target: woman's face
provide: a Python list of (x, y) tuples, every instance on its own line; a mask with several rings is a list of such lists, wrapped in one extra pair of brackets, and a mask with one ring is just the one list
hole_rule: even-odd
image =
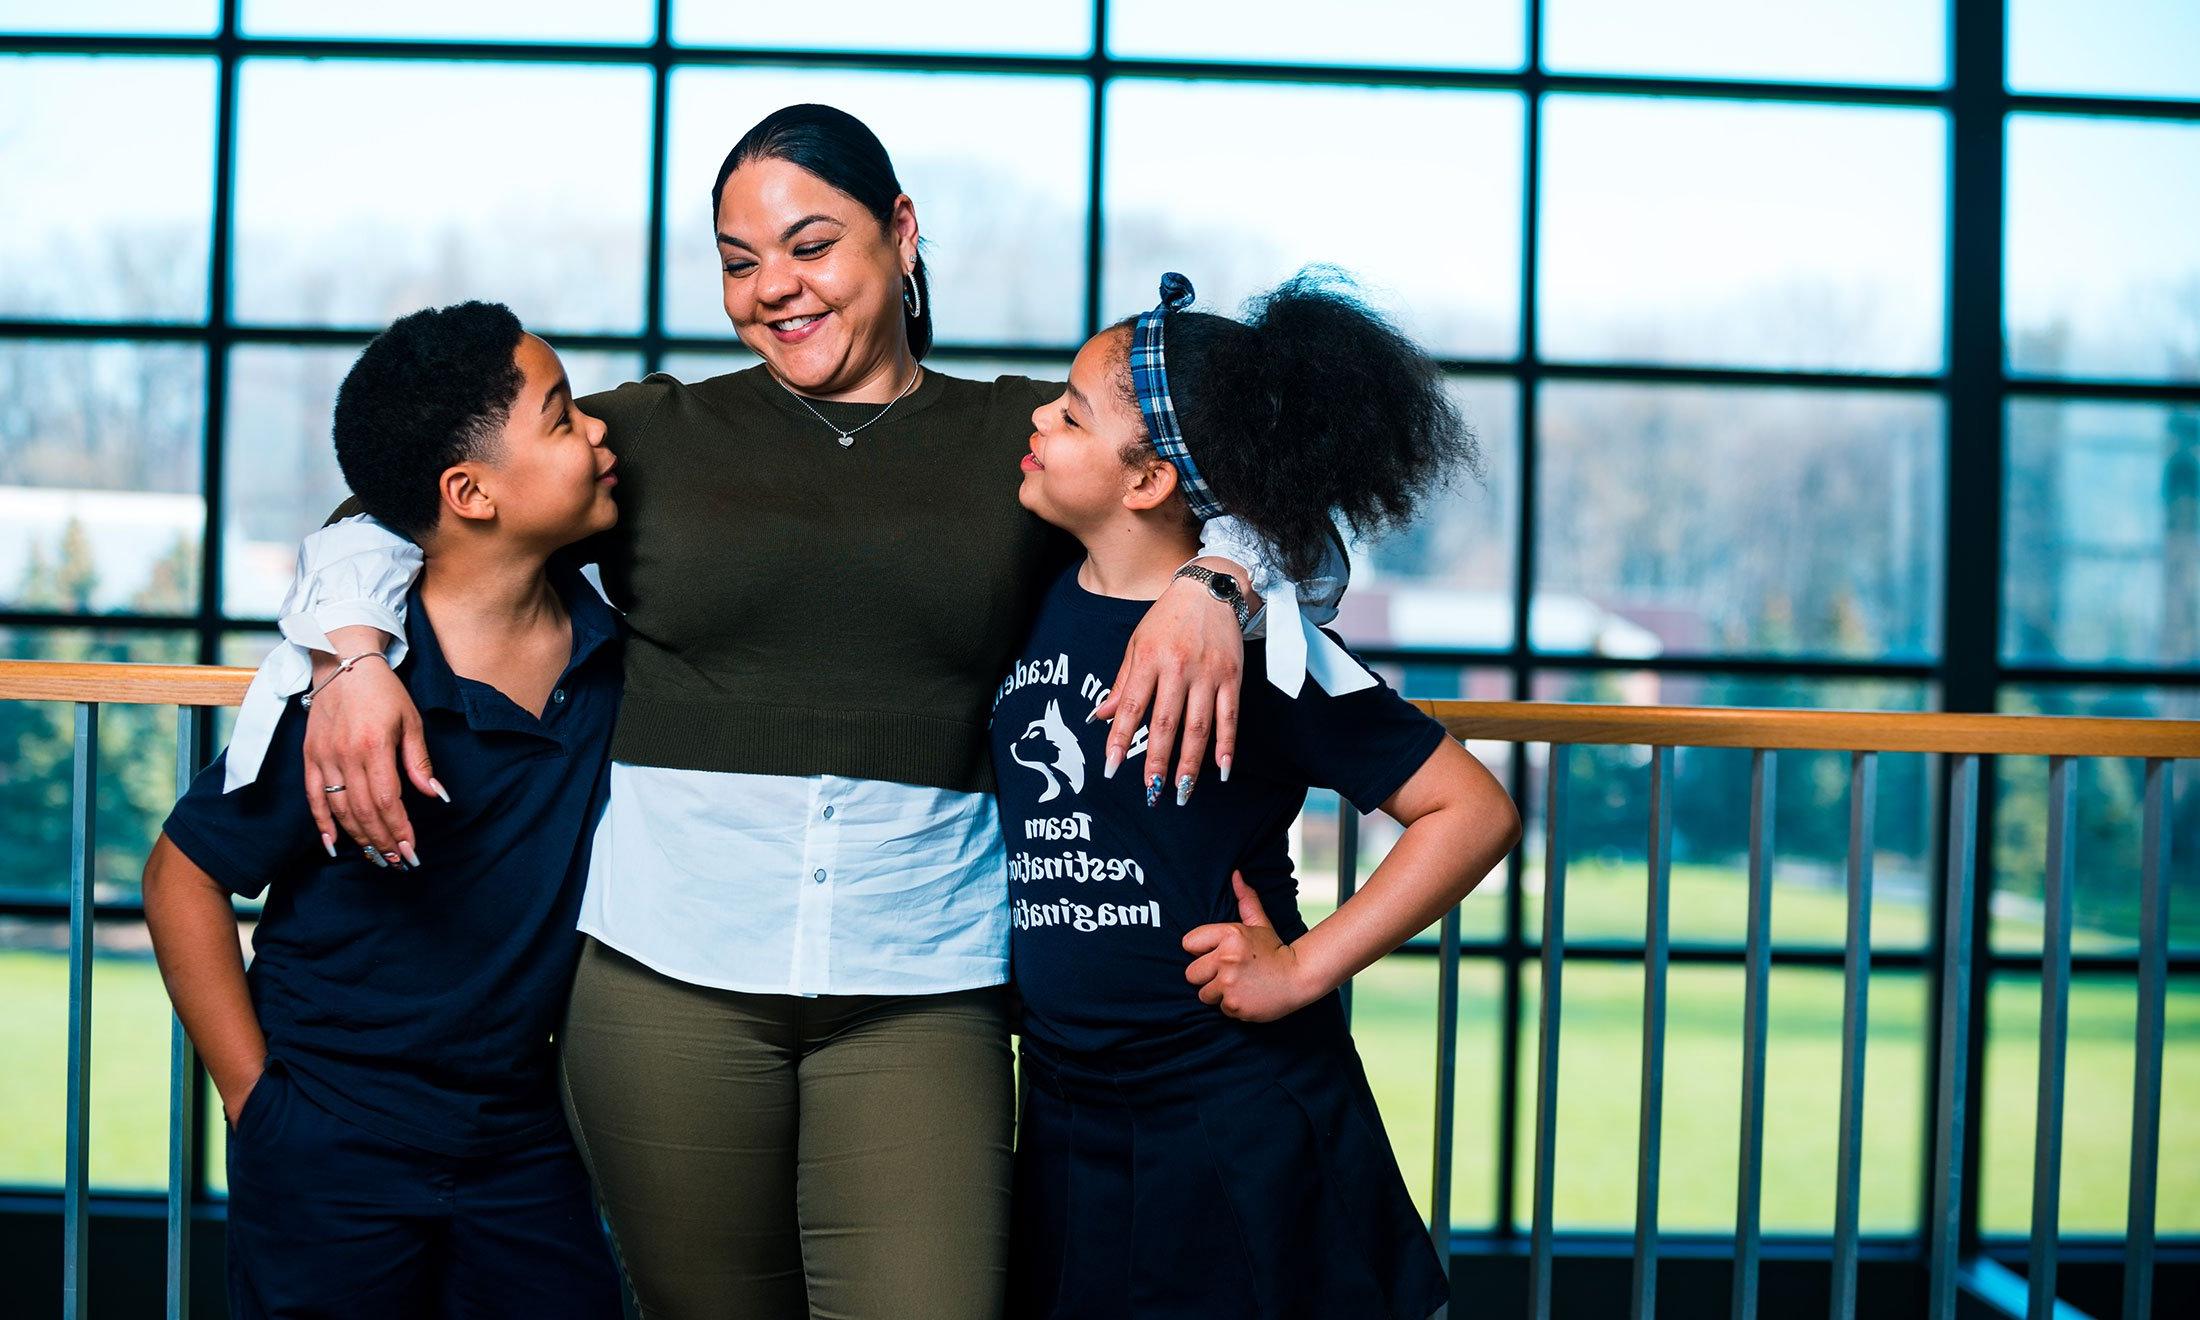
[(1164, 459), (1126, 465), (1123, 452), (1144, 440), (1144, 426), (1136, 405), (1125, 398), (1128, 331), (1112, 328), (1089, 340), (1074, 359), (1064, 395), (1034, 410), (1030, 451), (1022, 460), (1021, 504), (1048, 522), (1077, 534), (1100, 524), (1124, 511), (1127, 499), (1137, 500), (1142, 480), (1174, 480), (1150, 468), (1167, 466)]
[(853, 198), (796, 165), (774, 158), (745, 162), (726, 180), (716, 220), (725, 310), (741, 338), (786, 383), (802, 392), (827, 397), (904, 382), (909, 354), (901, 303), (904, 274), (915, 266), (918, 232), (913, 206), (906, 196), (898, 197), (885, 227)]

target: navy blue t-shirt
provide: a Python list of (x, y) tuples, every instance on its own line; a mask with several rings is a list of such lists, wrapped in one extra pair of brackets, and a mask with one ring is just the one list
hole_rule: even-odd
[(422, 867), (414, 872), (377, 868), (342, 838), (337, 859), (325, 855), (304, 795), (304, 712), (294, 701), (276, 731), (257, 782), (222, 793), (225, 755), (196, 778), (163, 827), (176, 846), (218, 882), (243, 897), (268, 893), (247, 978), (270, 1053), (312, 1100), (378, 1133), (443, 1155), (486, 1155), (537, 1140), (561, 1126), (552, 1043), (580, 948), (576, 922), (592, 831), (608, 791), (609, 748), (622, 684), (618, 618), (578, 573), (557, 565), (551, 574), (571, 616), (573, 653), (539, 720), (491, 686), (450, 670), (416, 587), (406, 616), (409, 652), (398, 673), (418, 705), (432, 762), (452, 804), (405, 791)]
[(1304, 934), (1287, 834), (1311, 785), (1334, 789), (1364, 811), (1374, 811), (1410, 779), (1447, 736), (1442, 727), (1383, 684), (1338, 698), (1309, 682), (1294, 700), (1264, 680), (1263, 642), (1248, 646), (1232, 778), (1224, 785), (1210, 763), (1186, 806), (1176, 807), (1172, 775), (1157, 806), (1145, 806), (1143, 729), (1114, 780), (1102, 779), (1107, 724), (1084, 719), (1114, 679), (1129, 639), (1151, 603), (1098, 596), (1078, 586), (1074, 566), (1049, 588), (1022, 656), (996, 693), (991, 732), (1001, 819), (1010, 865), (1012, 974), (1025, 1010), (1024, 1034), (1042, 1045), (1077, 1053), (1141, 1047), (1194, 1047), (1239, 1026), (1197, 997), (1180, 940), (1195, 926), (1239, 919), (1230, 873), (1240, 869), (1286, 942)]

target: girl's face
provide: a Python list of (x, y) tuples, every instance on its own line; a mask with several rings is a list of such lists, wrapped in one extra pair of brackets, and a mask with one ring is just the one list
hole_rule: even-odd
[(906, 375), (909, 350), (901, 303), (904, 274), (915, 267), (918, 231), (912, 202), (899, 196), (885, 226), (853, 198), (797, 165), (774, 158), (743, 163), (725, 182), (716, 219), (724, 307), (739, 336), (786, 383), (802, 392), (826, 397), (856, 390), (883, 378), (899, 385)]
[(1019, 492), (1020, 503), (1046, 521), (1075, 533), (1096, 527), (1132, 506), (1149, 507), (1152, 483), (1165, 480), (1173, 491), (1173, 470), (1159, 457), (1126, 465), (1122, 454), (1146, 438), (1137, 406), (1126, 397), (1128, 330), (1112, 329), (1087, 341), (1073, 362), (1063, 396), (1034, 410), (1030, 452), (1021, 461), (1024, 474)]

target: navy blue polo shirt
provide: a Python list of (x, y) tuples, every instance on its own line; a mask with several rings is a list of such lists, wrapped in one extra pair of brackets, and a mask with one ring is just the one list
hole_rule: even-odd
[(991, 731), (1001, 821), (1009, 859), (1012, 975), (1025, 1010), (1023, 1033), (1036, 1044), (1077, 1053), (1156, 1048), (1174, 1058), (1243, 1029), (1200, 999), (1184, 973), (1192, 960), (1180, 941), (1194, 926), (1239, 920), (1230, 873), (1240, 869), (1284, 941), (1304, 934), (1287, 834), (1312, 785), (1334, 789), (1364, 811), (1374, 811), (1412, 777), (1447, 736), (1443, 728), (1384, 684), (1338, 697), (1309, 682), (1294, 700), (1264, 680), (1264, 642), (1248, 645), (1232, 779), (1224, 785), (1210, 763), (1186, 806), (1178, 808), (1171, 782), (1156, 806), (1145, 806), (1142, 735), (1114, 780), (1101, 778), (1108, 725), (1084, 720), (1116, 674), (1128, 642), (1151, 603), (1100, 596), (1079, 587), (1073, 567), (1050, 587), (1020, 658), (996, 694)]
[(578, 573), (558, 564), (551, 575), (572, 619), (572, 655), (539, 720), (491, 686), (452, 672), (415, 587), (407, 612), (408, 655), (398, 671), (421, 713), (430, 756), (452, 804), (405, 790), (422, 868), (410, 872), (376, 867), (346, 840), (329, 859), (306, 803), (302, 751), (305, 713), (294, 701), (277, 728), (258, 781), (224, 795), (224, 756), (197, 777), (163, 826), (170, 840), (215, 880), (241, 896), (267, 895), (247, 979), (269, 1050), (311, 1100), (375, 1132), (440, 1154), (497, 1154), (561, 1128), (553, 1042), (580, 947), (576, 924), (592, 832), (608, 791), (609, 746), (622, 686), (619, 619)]

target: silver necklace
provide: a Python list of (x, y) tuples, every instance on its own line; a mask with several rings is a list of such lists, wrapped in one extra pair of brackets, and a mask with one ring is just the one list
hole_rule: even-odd
[(845, 448), (854, 445), (854, 435), (883, 419), (888, 412), (914, 389), (921, 376), (921, 366), (913, 371), (908, 383), (878, 414), (857, 426), (846, 430), (840, 428), (826, 418), (805, 397), (788, 386), (773, 372), (773, 379), (778, 382), (785, 391), (823, 424), (835, 432), (840, 446)]

